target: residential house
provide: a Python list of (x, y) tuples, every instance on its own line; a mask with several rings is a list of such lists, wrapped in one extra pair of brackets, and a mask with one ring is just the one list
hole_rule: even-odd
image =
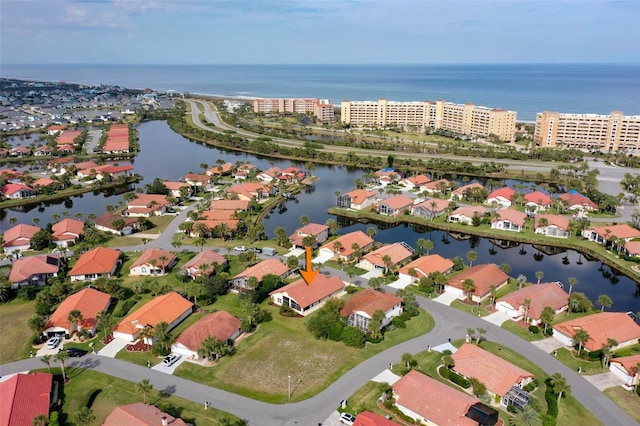
[(77, 139), (81, 136), (82, 132), (79, 130), (64, 130), (57, 136), (56, 141), (56, 145), (73, 145), (73, 146), (77, 143)]
[(567, 216), (551, 214), (540, 214), (535, 216), (535, 233), (552, 237), (567, 238), (571, 235), (570, 222), (569, 218)]
[(348, 261), (352, 260), (358, 249), (362, 252), (367, 252), (372, 247), (374, 240), (369, 237), (362, 231), (355, 231), (341, 236), (334, 240), (325, 243), (319, 250), (319, 254), (330, 259)]
[(256, 175), (256, 179), (260, 181), (270, 183), (274, 181), (282, 172), (283, 171), (279, 168), (277, 167), (273, 167), (261, 172)]
[(391, 184), (397, 183), (401, 176), (391, 168), (384, 168), (386, 169), (379, 170), (375, 172), (376, 177), (378, 182), (381, 186), (385, 186)]
[(169, 190), (169, 194), (172, 198), (177, 199), (183, 199), (182, 194), (185, 193), (187, 199), (193, 195), (193, 189), (191, 185), (185, 182), (180, 182), (164, 181), (163, 183), (165, 187)]
[(213, 189), (213, 184), (210, 176), (201, 174), (188, 173), (182, 178), (185, 182), (195, 189), (196, 188), (200, 188), (204, 191), (209, 191)]
[(47, 128), (47, 134), (50, 136), (52, 136), (62, 132), (65, 128), (64, 126), (60, 125), (52, 125)]
[(431, 220), (447, 211), (449, 207), (449, 201), (435, 198), (431, 198), (413, 206), (411, 210), (411, 214), (417, 217), (421, 217), (426, 219)]
[(570, 191), (567, 193), (562, 194), (558, 197), (563, 200), (566, 204), (567, 209), (581, 213), (588, 211), (598, 210), (599, 208), (597, 204), (587, 197), (575, 191)]
[(54, 186), (63, 186), (60, 182), (47, 178), (41, 177), (33, 182), (32, 185), (35, 191), (38, 192), (42, 190), (44, 188), (48, 188)]
[(16, 251), (24, 251), (30, 249), (30, 240), (41, 228), (36, 226), (24, 224), (19, 224), (10, 228), (4, 232), (3, 239), (4, 241), (2, 245), (6, 254), (10, 254)]
[[(146, 327), (156, 327), (160, 322), (165, 322), (169, 325), (168, 330), (169, 331), (191, 314), (194, 304), (175, 292), (171, 292), (160, 296), (157, 296), (129, 315), (116, 325), (113, 334), (115, 338), (125, 339), (129, 341), (133, 341), (137, 339), (141, 330)], [(146, 339), (144, 340), (148, 343), (153, 343)]]
[(177, 257), (171, 252), (156, 248), (150, 248), (143, 252), (130, 266), (130, 276), (157, 276), (166, 275), (173, 267), (177, 262)]
[(229, 198), (238, 197), (236, 199), (248, 201), (255, 199), (258, 203), (268, 198), (273, 185), (257, 182), (245, 182), (245, 183), (233, 185), (227, 189), (227, 194)]
[(0, 170), (0, 177), (4, 180), (9, 183), (19, 183), (22, 176), (22, 173), (18, 171), (10, 169), (5, 168)]
[(134, 168), (132, 165), (122, 165), (118, 166), (110, 165), (104, 165), (99, 167), (96, 171), (96, 178), (99, 180), (110, 179), (116, 179), (120, 177), (132, 176)]
[(626, 252), (628, 256), (635, 257), (640, 257), (640, 241), (629, 241), (623, 247)]
[(486, 190), (484, 186), (479, 183), (475, 182), (460, 187), (453, 191), (452, 192), (450, 198), (451, 201), (460, 201), (465, 200), (473, 194), (477, 192), (486, 194)]
[(171, 347), (172, 352), (197, 360), (201, 359), (198, 353), (203, 341), (208, 337), (213, 337), (227, 345), (232, 346), (241, 333), (241, 329), (242, 321), (226, 311), (223, 310), (205, 315), (179, 335), (174, 343)]
[(399, 269), (399, 278), (406, 282), (417, 283), (421, 278), (425, 278), (434, 272), (439, 272), (443, 274), (447, 274), (451, 272), (454, 265), (452, 261), (437, 254), (422, 256)]
[(513, 201), (517, 194), (514, 190), (508, 187), (505, 187), (495, 190), (489, 194), (485, 202), (485, 204), (498, 208), (507, 208), (512, 205)]
[(250, 289), (248, 283), (249, 278), (254, 277), (257, 279), (258, 283), (267, 275), (271, 274), (279, 277), (283, 279), (291, 273), (290, 269), (278, 259), (272, 258), (263, 261), (246, 269), (232, 278), (231, 283), (232, 289), (238, 291), (245, 291)]
[(384, 417), (369, 411), (363, 411), (358, 414), (352, 426), (401, 426), (397, 423)]
[[(45, 335), (50, 336), (62, 334), (71, 335), (75, 332), (82, 330), (86, 330), (93, 336), (96, 332), (98, 322), (97, 318), (99, 313), (107, 310), (111, 302), (111, 295), (97, 290), (91, 287), (87, 287), (67, 297), (58, 307), (47, 321), (44, 330)], [(68, 318), (70, 313), (75, 310), (80, 311), (82, 318), (78, 323), (71, 323)]]
[(102, 152), (107, 153), (126, 153), (130, 151), (129, 130), (129, 124), (112, 124), (107, 133), (107, 138), (102, 148)]
[(283, 305), (288, 306), (294, 311), (299, 314), (305, 316), (313, 312), (321, 307), (327, 299), (341, 295), (346, 284), (338, 276), (330, 277), (319, 273), (309, 286), (303, 278), (271, 292), (270, 295), (274, 304), (279, 306)]
[(139, 225), (138, 220), (128, 217), (124, 217), (106, 212), (94, 220), (94, 224), (96, 229), (118, 235), (128, 235), (139, 229)]
[(27, 147), (23, 147), (19, 146), (20, 147), (16, 147), (9, 150), (9, 155), (13, 157), (21, 157), (30, 156), (32, 153), (31, 149)]
[(379, 327), (381, 329), (390, 324), (393, 318), (402, 314), (402, 299), (391, 293), (384, 293), (368, 288), (351, 297), (344, 306), (340, 312), (341, 316), (349, 317), (347, 321), (348, 325), (358, 327), (367, 334), (369, 331), (369, 325), (376, 311), (380, 310), (386, 314)]
[(640, 370), (637, 365), (640, 365), (640, 353), (635, 355), (632, 355), (623, 357), (613, 358), (610, 361), (609, 371), (613, 372), (613, 373), (624, 381), (624, 386), (629, 389), (640, 384)]
[(53, 375), (45, 373), (19, 373), (8, 378), (0, 383), (0, 424), (4, 426), (32, 426), (35, 418), (43, 414), (48, 420), (50, 411), (53, 405), (58, 399), (57, 392), (52, 392), (53, 388)]
[(71, 282), (78, 281), (93, 281), (100, 277), (108, 278), (112, 276), (121, 262), (120, 257), (121, 251), (102, 247), (98, 247), (82, 254), (81, 255), (69, 273)]
[(476, 265), (463, 271), (451, 278), (445, 287), (445, 291), (449, 292), (455, 295), (460, 299), (465, 299), (467, 296), (463, 288), (463, 282), (467, 279), (472, 280), (475, 286), (471, 299), (476, 302), (480, 302), (490, 295), (492, 286), (499, 289), (508, 283), (509, 276), (501, 270), (494, 264), (483, 264)]
[(432, 181), (429, 177), (423, 174), (418, 175), (410, 177), (400, 180), (399, 184), (403, 186), (408, 190), (416, 189), (423, 185), (425, 185)]
[(234, 179), (239, 179), (243, 180), (249, 178), (253, 172), (257, 174), (258, 170), (256, 166), (250, 163), (246, 163), (238, 166), (236, 168), (232, 175)]
[(376, 201), (376, 193), (374, 192), (362, 189), (358, 189), (353, 191), (343, 194), (338, 195), (337, 200), (337, 207), (340, 208), (347, 209), (362, 210), (373, 205)]
[(523, 369), (514, 365), (474, 344), (468, 343), (464, 343), (452, 356), (454, 363), (453, 370), (468, 379), (475, 378), (485, 385), (492, 399), (497, 396), (501, 398), (501, 404), (507, 406), (507, 401), (503, 398), (513, 386), (521, 389), (529, 383), (534, 380), (534, 375)]
[(9, 280), (12, 289), (16, 289), (27, 286), (45, 286), (49, 277), (56, 276), (59, 271), (60, 259), (60, 255), (40, 255), (38, 256), (31, 256), (18, 259), (11, 265), (11, 271), (9, 275)]
[(53, 155), (53, 149), (47, 145), (43, 145), (43, 146), (37, 148), (34, 152), (34, 156), (49, 156)]
[(222, 255), (211, 250), (204, 250), (199, 253), (184, 265), (184, 269), (187, 275), (193, 279), (195, 279), (203, 275), (207, 276), (214, 272), (214, 264), (223, 265), (227, 262), (227, 259)]
[(120, 426), (124, 425), (131, 426), (187, 426), (188, 424), (180, 418), (176, 418), (169, 414), (162, 411), (154, 405), (146, 404), (140, 402), (116, 407), (103, 422), (100, 426)]
[(573, 346), (573, 338), (577, 330), (584, 329), (589, 335), (589, 339), (582, 347), (589, 351), (596, 351), (601, 349), (603, 345), (608, 345), (608, 339), (613, 339), (619, 343), (613, 349), (618, 349), (636, 344), (640, 336), (640, 327), (627, 313), (617, 312), (601, 312), (567, 321), (554, 325), (553, 330), (553, 337), (566, 346)]
[(527, 216), (526, 214), (515, 209), (507, 208), (508, 209), (496, 211), (496, 217), (491, 222), (491, 229), (498, 229), (507, 231), (520, 232), (524, 229)]
[(211, 167), (210, 169), (206, 171), (206, 175), (211, 176), (219, 176), (230, 175), (232, 171), (233, 167), (233, 163), (225, 163), (221, 164), (217, 164)]
[(427, 193), (432, 195), (435, 194), (445, 194), (452, 186), (451, 182), (446, 179), (441, 179), (424, 184), (419, 187), (421, 193)]
[(156, 194), (148, 194), (138, 193), (135, 198), (127, 203), (126, 208), (122, 213), (123, 216), (132, 217), (150, 217), (156, 215), (162, 215), (166, 213), (167, 207), (170, 203), (166, 195)]
[[(410, 259), (413, 254), (413, 249), (404, 242), (392, 243), (394, 244), (385, 245), (365, 255), (358, 264), (359, 267), (368, 271), (378, 270), (385, 271), (392, 267), (396, 267)], [(384, 262), (387, 257), (389, 262)]]
[(278, 177), (279, 180), (284, 181), (288, 183), (298, 183), (303, 181), (306, 177), (306, 173), (299, 168), (295, 167), (289, 167), (284, 169)]
[[(54, 159), (49, 161), (47, 165), (48, 170), (52, 173), (61, 173), (65, 172), (72, 167), (75, 159), (71, 156), (67, 157), (63, 157)], [(58, 152), (60, 152), (59, 147), (58, 148)]]
[(607, 225), (586, 229), (582, 231), (582, 236), (590, 241), (594, 241), (600, 244), (606, 244), (611, 238), (621, 239), (628, 242), (634, 239), (640, 238), (640, 230), (634, 228), (627, 224), (616, 224), (614, 225)]
[[(236, 231), (240, 221), (236, 219), (230, 219), (220, 218), (223, 216), (229, 217), (233, 215), (230, 211), (204, 212), (205, 213), (223, 213), (221, 214), (210, 214), (209, 217), (218, 217), (211, 219), (203, 219), (194, 221), (193, 225), (189, 233), (190, 237), (195, 238), (210, 236), (216, 233), (220, 226), (224, 224), (230, 233), (232, 233)], [(204, 225), (204, 228), (198, 225), (200, 224)]]
[(450, 214), (448, 218), (449, 222), (465, 224), (472, 225), (474, 218), (481, 218), (489, 211), (485, 208), (480, 206), (463, 206), (459, 207)]
[(378, 211), (381, 215), (396, 216), (403, 214), (406, 211), (410, 211), (414, 200), (403, 195), (397, 195), (386, 199), (379, 202)]
[[(478, 422), (469, 418), (467, 414), (475, 404), (479, 403), (478, 399), (466, 393), (449, 386), (416, 370), (411, 370), (392, 385), (393, 397), (397, 408), (404, 414), (420, 424), (435, 425), (478, 426)], [(497, 422), (497, 412), (495, 416)]]
[(21, 183), (7, 183), (2, 188), (2, 193), (5, 198), (10, 199), (22, 199), (34, 197), (36, 195), (36, 191), (32, 188), (28, 186)]
[(329, 230), (328, 226), (314, 223), (310, 223), (299, 228), (295, 231), (293, 235), (289, 236), (289, 240), (294, 247), (304, 248), (305, 246), (303, 243), (304, 238), (308, 236), (314, 236), (314, 243), (312, 246), (316, 247), (316, 246), (325, 242), (328, 238), (329, 234)]
[(52, 232), (53, 242), (59, 247), (66, 248), (78, 241), (81, 236), (84, 235), (84, 222), (74, 219), (66, 218), (52, 225)]
[(249, 211), (250, 201), (248, 200), (232, 200), (225, 199), (221, 200), (214, 200), (210, 202), (209, 210), (230, 210), (236, 212), (245, 211)]
[(63, 144), (65, 145), (58, 145), (57, 148), (57, 152), (60, 154), (70, 154), (75, 152), (75, 149), (73, 145), (67, 144)]
[(524, 195), (525, 210), (529, 212), (535, 212), (535, 213), (548, 210), (551, 206), (552, 200), (550, 196), (539, 191), (535, 191)]
[[(541, 283), (527, 286), (513, 292), (501, 298), (496, 301), (496, 310), (507, 313), (515, 321), (523, 320), (526, 315), (532, 325), (539, 325), (541, 322), (541, 315), (544, 308), (548, 306), (552, 308), (555, 314), (565, 311), (568, 307), (568, 302), (569, 296), (561, 287), (558, 283)], [(529, 307), (524, 303), (529, 300)]]

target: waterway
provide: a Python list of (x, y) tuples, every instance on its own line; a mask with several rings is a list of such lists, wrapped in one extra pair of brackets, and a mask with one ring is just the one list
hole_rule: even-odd
[[(500, 243), (480, 238), (456, 239), (448, 233), (428, 228), (399, 225), (391, 228), (386, 225), (353, 223), (339, 219), (341, 234), (374, 226), (378, 232), (373, 239), (385, 243), (404, 241), (415, 248), (418, 238), (431, 239), (435, 244), (434, 252), (450, 258), (461, 256), (467, 264), (466, 253), (472, 249), (479, 254), (475, 264), (490, 262), (498, 264), (507, 263), (513, 268), (509, 275), (516, 277), (522, 273), (531, 281), (535, 281), (535, 271), (542, 271), (544, 275), (543, 281), (558, 281), (568, 284), (568, 277), (574, 277), (579, 281), (574, 291), (582, 291), (594, 302), (601, 293), (612, 297), (613, 305), (610, 310), (640, 312), (640, 294), (636, 293), (636, 285), (631, 279), (614, 273), (610, 268), (596, 261), (589, 261), (575, 251), (570, 250), (553, 254), (544, 252), (526, 244), (501, 249)], [(238, 152), (223, 151), (185, 138), (173, 132), (165, 122), (156, 121), (141, 124), (138, 128), (140, 138), (141, 152), (132, 162), (136, 173), (143, 175), (145, 179), (137, 185), (142, 186), (152, 182), (154, 178), (177, 180), (187, 172), (201, 172), (200, 164), (205, 163), (211, 166), (219, 159), (229, 162), (250, 162), (263, 169), (275, 166), (283, 168), (292, 165), (290, 161), (265, 158)], [(325, 211), (335, 204), (336, 192), (344, 193), (354, 189), (353, 181), (364, 174), (364, 170), (340, 166), (317, 165), (312, 173), (318, 177), (316, 184), (298, 195), (296, 199), (287, 201), (270, 213), (264, 220), (265, 232), (272, 238), (275, 227), (282, 226), (291, 234), (300, 225), (299, 218), (305, 214), (312, 222), (323, 223), (332, 216)], [(10, 226), (9, 219), (15, 217), (18, 223), (31, 223), (34, 217), (40, 218), (40, 225), (50, 222), (53, 214), (63, 215), (66, 210), (73, 217), (76, 213), (101, 215), (107, 205), (116, 205), (123, 200), (122, 193), (110, 191), (102, 193), (89, 193), (56, 203), (38, 206), (27, 206), (23, 211), (6, 209), (0, 211), (0, 229), (6, 229)], [(304, 168), (304, 164), (297, 165)]]

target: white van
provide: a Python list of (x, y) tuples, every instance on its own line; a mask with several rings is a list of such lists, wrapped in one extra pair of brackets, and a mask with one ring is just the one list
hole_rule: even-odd
[(273, 256), (277, 254), (276, 249), (268, 247), (266, 247), (262, 249), (262, 253), (269, 256)]

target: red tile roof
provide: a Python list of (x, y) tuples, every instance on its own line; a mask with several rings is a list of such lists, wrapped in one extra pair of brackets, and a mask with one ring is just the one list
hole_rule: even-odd
[(391, 197), (381, 201), (380, 200), (380, 204), (383, 204), (392, 209), (395, 210), (406, 208), (410, 207), (413, 203), (413, 199), (407, 197), (403, 195), (398, 195)]
[(640, 241), (632, 241), (628, 242), (624, 245), (624, 249), (627, 250), (630, 256), (640, 256)]
[(134, 227), (137, 223), (137, 219), (134, 218), (124, 217), (106, 212), (94, 220), (94, 224), (102, 227), (109, 228), (113, 228), (112, 223), (117, 220), (120, 219), (124, 220), (126, 226)]
[(351, 191), (345, 194), (351, 198), (351, 204), (359, 205), (363, 203), (365, 200), (376, 196), (376, 192), (369, 191), (362, 189), (356, 189), (358, 190)]
[(285, 274), (290, 269), (279, 260), (277, 259), (267, 259), (253, 266), (246, 269), (242, 272), (236, 275), (234, 278), (251, 277), (255, 277), (260, 282), (264, 276), (268, 274), (272, 274), (278, 276)]
[(411, 269), (415, 269), (417, 274), (417, 278), (426, 277), (433, 272), (437, 272), (446, 273), (452, 269), (454, 265), (450, 259), (444, 258), (438, 254), (434, 254), (432, 255), (422, 256), (399, 269), (399, 273), (402, 273), (408, 275)]
[(640, 328), (630, 316), (625, 313), (619, 312), (602, 312), (578, 318), (555, 325), (553, 328), (563, 334), (572, 338), (578, 329), (582, 329), (586, 330), (590, 337), (589, 341), (582, 346), (591, 351), (600, 350), (604, 344), (606, 345), (609, 338), (616, 340), (619, 344), (640, 338)]
[(510, 201), (511, 199), (516, 193), (514, 190), (508, 187), (504, 187), (496, 190), (495, 190), (488, 195), (487, 199), (496, 198), (500, 197)]
[(175, 292), (171, 292), (164, 295), (158, 296), (154, 298), (129, 315), (116, 325), (114, 330), (126, 334), (134, 334), (140, 329), (147, 325), (154, 327), (159, 323), (164, 321), (170, 324), (186, 312), (192, 309), (194, 303), (192, 303)]
[(334, 251), (334, 245), (337, 240), (343, 245), (340, 251), (340, 255), (348, 257), (352, 255), (355, 251), (352, 247), (354, 243), (358, 245), (362, 250), (370, 245), (375, 241), (369, 237), (364, 232), (360, 231), (355, 231), (350, 233), (343, 235), (334, 240), (328, 242), (321, 247), (321, 249), (324, 248)]
[(614, 236), (618, 238), (626, 239), (639, 238), (640, 236), (640, 230), (634, 228), (627, 224), (618, 224), (614, 225), (602, 226), (591, 228), (595, 232), (605, 238)]
[(156, 194), (136, 194), (136, 198), (128, 202), (127, 205), (129, 207), (149, 207), (154, 203), (159, 206), (161, 206), (169, 204), (168, 200), (166, 195)]
[(455, 364), (453, 368), (455, 371), (468, 378), (474, 377), (484, 384), (489, 391), (497, 395), (504, 396), (509, 390), (513, 386), (520, 383), (527, 378), (533, 378), (534, 375), (473, 344), (465, 343), (452, 355)]
[(53, 240), (58, 241), (75, 239), (79, 236), (84, 234), (84, 222), (74, 219), (66, 218), (56, 223), (52, 227)]
[(504, 210), (500, 210), (496, 212), (497, 217), (492, 220), (492, 223), (502, 221), (507, 221), (522, 227), (525, 225), (527, 215), (523, 212), (513, 209), (509, 208)]
[(0, 385), (0, 424), (4, 426), (32, 426), (32, 422), (34, 418), (42, 414), (48, 418), (50, 405), (50, 396), (53, 380), (53, 375), (44, 373), (37, 373), (27, 374), (19, 373), (3, 382)]
[(394, 244), (385, 245), (365, 255), (364, 259), (368, 260), (371, 264), (385, 268), (386, 265), (383, 259), (386, 255), (390, 257), (392, 265), (396, 265), (408, 259), (412, 256), (412, 252), (400, 243), (392, 243)]
[(478, 189), (482, 189), (485, 187), (481, 184), (476, 182), (470, 184), (462, 186), (452, 192), (452, 195), (463, 196), (466, 190), (472, 190), (476, 188)]
[(221, 342), (225, 342), (232, 337), (232, 335), (239, 331), (242, 323), (242, 321), (226, 311), (218, 311), (204, 316), (180, 334), (176, 340), (175, 344), (180, 344), (193, 351), (197, 351), (206, 337), (212, 336)]
[(59, 255), (42, 255), (40, 256), (31, 256), (22, 258), (17, 260), (13, 263), (9, 277), (9, 281), (12, 283), (18, 283), (26, 280), (33, 275), (38, 274), (51, 274), (59, 272)]
[(94, 274), (112, 273), (115, 269), (121, 253), (120, 251), (102, 247), (98, 247), (81, 255), (76, 263), (69, 273), (70, 276)]
[(569, 224), (570, 224), (570, 220), (567, 216), (551, 214), (538, 214), (535, 218), (535, 228), (541, 227), (540, 222), (543, 218), (547, 220), (548, 224), (547, 226), (554, 226), (560, 229), (568, 231), (570, 229)]
[(452, 216), (464, 216), (469, 218), (473, 218), (476, 212), (481, 218), (488, 210), (481, 206), (460, 206), (449, 215)]
[(248, 210), (250, 202), (247, 200), (213, 200), (210, 204), (210, 210), (223, 210), (244, 211)]
[(415, 370), (411, 370), (392, 386), (393, 391), (396, 396), (396, 404), (404, 407), (440, 426), (478, 426), (477, 422), (465, 416), (471, 406), (479, 402), (476, 398), (455, 389)]
[(207, 175), (220, 175), (228, 173), (230, 173), (233, 166), (233, 164), (229, 163), (226, 163), (222, 164), (217, 164), (212, 167), (208, 170), (206, 172)]
[(368, 411), (364, 411), (357, 416), (353, 426), (399, 426), (401, 425), (377, 414)]
[(70, 312), (74, 310), (79, 310), (82, 314), (83, 319), (79, 325), (84, 329), (91, 329), (97, 324), (97, 314), (108, 308), (111, 299), (110, 295), (92, 288), (86, 288), (76, 293), (69, 296), (63, 301), (51, 316), (47, 322), (45, 328), (58, 327), (66, 329), (70, 329), (70, 323), (67, 318)]
[(566, 201), (569, 208), (578, 206), (581, 207), (589, 207), (593, 209), (598, 209), (598, 205), (588, 198), (578, 193), (564, 193), (558, 197)]
[(449, 285), (459, 289), (463, 289), (462, 282), (466, 279), (470, 279), (474, 281), (475, 287), (474, 295), (482, 297), (490, 293), (490, 286), (493, 285), (497, 287), (504, 283), (509, 279), (508, 275), (499, 269), (497, 265), (493, 264), (483, 264), (481, 265), (477, 265), (465, 270), (453, 277), (449, 279)]
[(295, 232), (295, 234), (308, 235), (312, 235), (317, 236), (323, 232), (328, 230), (328, 226), (320, 224), (314, 223), (310, 223), (298, 229)]
[[(206, 250), (201, 252), (200, 252), (190, 260), (184, 265), (184, 269), (199, 269), (204, 263), (210, 266), (215, 263), (222, 265), (227, 262), (226, 258), (222, 255), (211, 250)], [(195, 273), (196, 276), (200, 275), (200, 271)]]
[(164, 412), (152, 405), (148, 405), (141, 402), (116, 407), (104, 421), (101, 426), (161, 426), (163, 417), (169, 426), (186, 426), (187, 424), (182, 419), (174, 417)]
[(28, 244), (30, 240), (41, 228), (36, 226), (23, 224), (18, 224), (4, 232), (4, 240), (3, 247), (7, 247), (18, 246)]
[(304, 309), (334, 293), (344, 288), (345, 284), (338, 276), (330, 277), (319, 273), (313, 281), (311, 285), (307, 285), (303, 279), (298, 280), (287, 285), (270, 293), (270, 295), (278, 293), (286, 293)]
[(351, 297), (339, 313), (343, 316), (348, 316), (357, 311), (365, 312), (369, 317), (373, 317), (375, 311), (379, 309), (386, 313), (395, 306), (401, 303), (402, 299), (395, 295), (390, 293), (384, 293), (368, 288), (367, 288)]
[(200, 216), (205, 220), (227, 220), (235, 218), (236, 210), (209, 210), (201, 213)]
[(53, 184), (57, 183), (57, 182), (51, 179), (42, 177), (33, 182), (33, 186), (36, 187), (40, 186), (42, 187), (46, 187)]
[(524, 305), (524, 299), (530, 299), (531, 301), (528, 311), (528, 316), (536, 320), (540, 319), (540, 316), (544, 307), (548, 306), (556, 311), (562, 308), (568, 304), (568, 294), (560, 286), (555, 283), (541, 283), (527, 286), (523, 288), (498, 299), (498, 302), (502, 301), (506, 302), (515, 309)]
[(617, 363), (621, 365), (626, 371), (632, 377), (640, 372), (637, 367), (640, 362), (640, 354), (616, 358), (611, 358), (610, 363)]
[(418, 186), (426, 184), (430, 182), (431, 180), (429, 177), (423, 174), (421, 174), (416, 176), (403, 179), (403, 181), (406, 181), (414, 185), (414, 186)]
[(420, 203), (412, 207), (414, 208), (421, 207), (430, 212), (441, 212), (445, 210), (449, 207), (449, 201), (447, 200), (439, 199), (435, 198), (431, 198)]
[(534, 203), (540, 206), (550, 206), (552, 201), (550, 196), (538, 191), (534, 191), (536, 192), (529, 193), (524, 196), (524, 200), (528, 203)]
[[(155, 267), (163, 269), (169, 266), (177, 257), (171, 252), (164, 250), (156, 248), (150, 248), (141, 254), (130, 266), (130, 270), (136, 267), (144, 265), (151, 265), (150, 261), (155, 260), (156, 262)], [(166, 260), (162, 261), (161, 257), (166, 257)]]
[(440, 191), (441, 186), (445, 185), (446, 188), (450, 187), (451, 183), (451, 182), (446, 179), (441, 179), (436, 181), (435, 181), (422, 185), (423, 187), (432, 191)]
[(32, 191), (34, 190), (30, 187), (20, 183), (7, 183), (9, 184), (5, 184), (2, 188), (2, 192), (5, 196), (9, 196), (13, 194), (22, 190)]

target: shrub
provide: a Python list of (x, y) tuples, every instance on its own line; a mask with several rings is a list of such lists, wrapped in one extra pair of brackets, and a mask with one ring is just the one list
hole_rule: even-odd
[(508, 405), (507, 407), (507, 411), (514, 414), (519, 412), (518, 408), (517, 408), (513, 405)]
[(540, 331), (540, 330), (537, 326), (533, 325), (530, 325), (528, 328), (529, 331), (534, 334), (538, 334)]
[(48, 426), (59, 426), (59, 415), (58, 411), (52, 411), (50, 415)]
[(136, 304), (136, 300), (128, 299), (130, 300), (125, 300), (120, 307), (118, 311), (115, 315), (115, 316), (120, 317), (125, 317), (131, 308)]
[(343, 328), (341, 336), (344, 343), (349, 346), (360, 348), (364, 347), (365, 341), (365, 334), (359, 328), (351, 326), (347, 326)]
[(397, 317), (404, 321), (407, 321), (411, 319), (412, 317), (411, 313), (407, 311), (402, 311), (404, 312)]
[(557, 399), (549, 383), (546, 383), (545, 395), (545, 399), (547, 403), (548, 409), (547, 414), (553, 418), (555, 424), (555, 418), (557, 418), (558, 412)]
[(439, 370), (439, 374), (444, 378), (449, 380), (450, 376), (451, 371), (447, 368), (443, 366), (441, 366)]
[(556, 419), (553, 417), (547, 414), (542, 414), (540, 417), (540, 418), (542, 422), (542, 426), (556, 426)]
[(383, 341), (384, 337), (383, 336), (377, 337), (379, 338), (374, 338), (369, 335), (366, 338), (367, 341), (371, 343), (379, 343)]
[(333, 324), (333, 325), (330, 330), (328, 336), (329, 339), (334, 341), (338, 341), (342, 340), (342, 332), (344, 327), (342, 323), (338, 321)]
[(455, 372), (450, 370), (449, 373), (449, 380), (450, 380), (454, 383), (466, 389), (470, 386), (470, 385), (469, 381)]
[(281, 305), (279, 310), (279, 314), (286, 317), (292, 317), (296, 315), (295, 311), (294, 311), (287, 305)]
[(392, 320), (392, 325), (399, 329), (406, 328), (406, 325), (405, 320), (404, 320), (400, 317), (394, 317)]
[(349, 294), (353, 294), (357, 292), (358, 292), (359, 288), (356, 286), (352, 285), (348, 285), (345, 289), (346, 293)]

